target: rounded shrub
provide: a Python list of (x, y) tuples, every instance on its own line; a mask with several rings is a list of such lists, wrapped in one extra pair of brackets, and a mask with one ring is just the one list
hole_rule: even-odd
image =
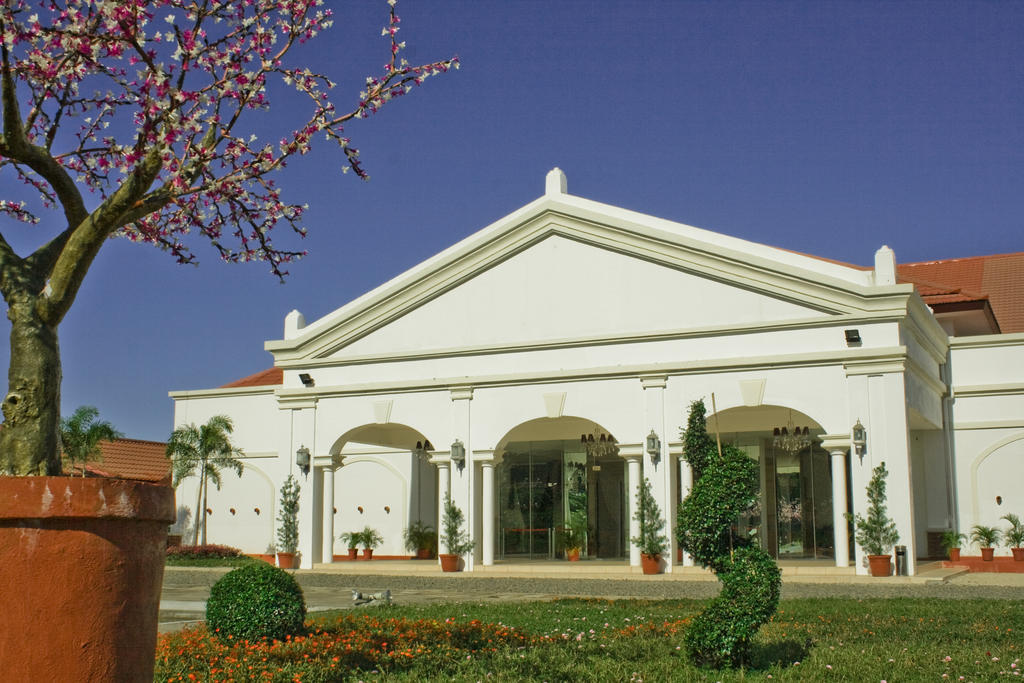
[(265, 563), (254, 563), (229, 572), (213, 585), (207, 604), (206, 620), (209, 631), (224, 639), (229, 638), (255, 640), (265, 638), (280, 640), (302, 632), (306, 614), (306, 608), (303, 593), (293, 576), (282, 570)]

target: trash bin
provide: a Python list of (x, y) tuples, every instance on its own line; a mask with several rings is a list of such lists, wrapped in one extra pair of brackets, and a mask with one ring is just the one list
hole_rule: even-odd
[(899, 576), (908, 576), (907, 554), (907, 550), (905, 545), (897, 545), (895, 548), (895, 574)]

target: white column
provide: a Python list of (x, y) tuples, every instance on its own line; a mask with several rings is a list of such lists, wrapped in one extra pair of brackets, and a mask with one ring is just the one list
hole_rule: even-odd
[(627, 461), (629, 486), (629, 506), (628, 510), (629, 518), (629, 530), (628, 539), (630, 551), (630, 566), (637, 566), (641, 565), (640, 548), (630, 539), (639, 536), (640, 531), (639, 521), (636, 517), (639, 505), (638, 487), (642, 477), (641, 466), (642, 453), (623, 453), (621, 448), (620, 453)]
[(482, 474), (482, 565), (487, 566), (493, 565), (494, 559), (494, 543), (495, 531), (494, 508), (494, 460), (481, 460)]
[[(671, 448), (675, 453), (678, 460), (678, 478), (680, 490), (680, 499), (685, 500), (692, 490), (693, 484), (693, 473), (692, 468), (683, 456), (682, 449), (682, 443), (672, 443)], [(687, 552), (683, 553), (682, 563), (684, 567), (690, 567), (694, 566), (694, 561), (692, 556)], [(675, 515), (668, 522), (673, 529), (675, 525)]]
[(850, 447), (850, 435), (822, 435), (822, 447), (830, 453), (831, 457), (832, 496), (835, 566), (840, 567), (847, 567), (849, 563), (849, 542), (848, 523), (846, 518), (847, 508), (847, 490), (846, 457)]
[[(671, 573), (675, 562), (675, 541), (671, 521), (676, 515), (675, 499), (673, 492), (673, 463), (668, 457), (668, 439), (666, 433), (665, 410), (665, 391), (668, 378), (664, 375), (640, 377), (643, 390), (645, 424), (641, 440), (643, 444), (643, 474), (650, 480), (652, 493), (666, 521), (665, 535), (668, 539), (667, 549), (662, 556), (666, 573)], [(646, 438), (651, 431), (659, 438), (660, 450), (653, 456), (646, 452)]]
[(832, 457), (833, 511), (833, 525), (834, 533), (835, 561), (837, 567), (847, 567), (849, 562), (849, 540), (846, 504), (847, 497), (846, 464), (846, 450), (834, 450), (830, 452)]
[(436, 466), (438, 470), (438, 504), (436, 527), (438, 534), (438, 554), (447, 554), (447, 547), (445, 547), (443, 537), (443, 525), (445, 500), (448, 496), (450, 491), (450, 463), (447, 456), (436, 456), (431, 458), (430, 462)]
[(477, 534), (477, 521), (478, 515), (474, 483), (475, 475), (475, 467), (471, 436), (471, 408), (473, 397), (473, 387), (460, 386), (450, 388), (451, 410), (451, 433), (453, 442), (457, 439), (461, 441), (465, 450), (465, 461), (463, 467), (455, 467), (450, 470), (450, 491), (453, 502), (463, 511), (465, 519), (465, 531), (476, 544), (474, 550), (463, 556), (464, 570), (468, 572), (473, 570), (481, 540)]
[(332, 464), (321, 468), (323, 480), (323, 523), (322, 562), (327, 563), (333, 562), (335, 532), (334, 527), (335, 472)]

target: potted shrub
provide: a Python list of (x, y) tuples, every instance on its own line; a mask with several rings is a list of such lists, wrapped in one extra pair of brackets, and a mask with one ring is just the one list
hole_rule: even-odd
[(278, 548), (277, 558), (279, 567), (285, 569), (296, 569), (296, 554), (298, 546), (298, 519), (300, 486), (293, 475), (289, 475), (282, 486), (281, 490), (280, 509), (278, 517), (279, 526), (277, 530)]
[(360, 543), (363, 548), (363, 560), (372, 560), (373, 550), (383, 542), (383, 538), (379, 531), (367, 525), (360, 533)]
[(361, 539), (361, 532), (355, 531), (342, 533), (339, 537), (339, 539), (346, 544), (349, 560), (357, 560), (358, 549)]
[(430, 559), (436, 551), (437, 539), (437, 535), (433, 527), (420, 521), (414, 521), (403, 531), (403, 538), (405, 549), (415, 554), (416, 559)]
[(960, 560), (960, 546), (966, 540), (966, 536), (962, 533), (957, 532), (953, 530), (948, 530), (942, 533), (940, 541), (943, 548), (946, 552), (950, 561), (955, 562)]
[(640, 530), (640, 535), (629, 539), (640, 548), (643, 574), (654, 574), (661, 573), (661, 555), (667, 547), (668, 538), (663, 533), (666, 523), (651, 491), (651, 486), (648, 478), (643, 478), (638, 486), (639, 502), (637, 511), (633, 518), (639, 522)]
[(558, 529), (558, 542), (568, 561), (579, 561), (582, 548), (586, 541), (587, 526), (582, 515), (572, 515), (569, 524), (563, 526)]
[(994, 550), (998, 543), (1001, 535), (999, 530), (995, 527), (980, 525), (973, 525), (971, 532), (971, 541), (978, 544), (980, 549), (983, 561), (993, 561), (994, 554)]
[(450, 494), (445, 496), (442, 532), (442, 539), (444, 547), (447, 552), (439, 555), (441, 565), (443, 572), (455, 572), (460, 570), (460, 557), (474, 549), (475, 544), (462, 529), (465, 514), (452, 502)]
[(868, 503), (867, 516), (857, 514), (855, 518), (855, 540), (868, 555), (871, 576), (889, 576), (891, 572), (891, 549), (899, 540), (899, 535), (894, 522), (887, 514), (886, 505), (886, 481), (887, 473), (884, 462), (872, 470), (872, 476), (866, 488)]
[(1024, 562), (1024, 530), (1024, 521), (1017, 515), (1012, 513), (1008, 513), (1001, 518), (1011, 524), (1010, 529), (1003, 533), (1003, 538), (1006, 543), (1011, 549), (1014, 560), (1018, 562)]

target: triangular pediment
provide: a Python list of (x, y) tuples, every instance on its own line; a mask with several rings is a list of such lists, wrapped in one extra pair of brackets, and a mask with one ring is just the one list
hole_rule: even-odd
[(869, 272), (564, 195), (549, 195), (502, 219), (398, 277), (297, 332), (294, 338), (266, 343), (278, 364), (422, 354), (434, 350), (479, 352), (516, 345), (540, 345), (587, 338), (608, 338), (690, 330), (759, 325), (902, 308), (911, 289), (907, 286), (874, 287)]

